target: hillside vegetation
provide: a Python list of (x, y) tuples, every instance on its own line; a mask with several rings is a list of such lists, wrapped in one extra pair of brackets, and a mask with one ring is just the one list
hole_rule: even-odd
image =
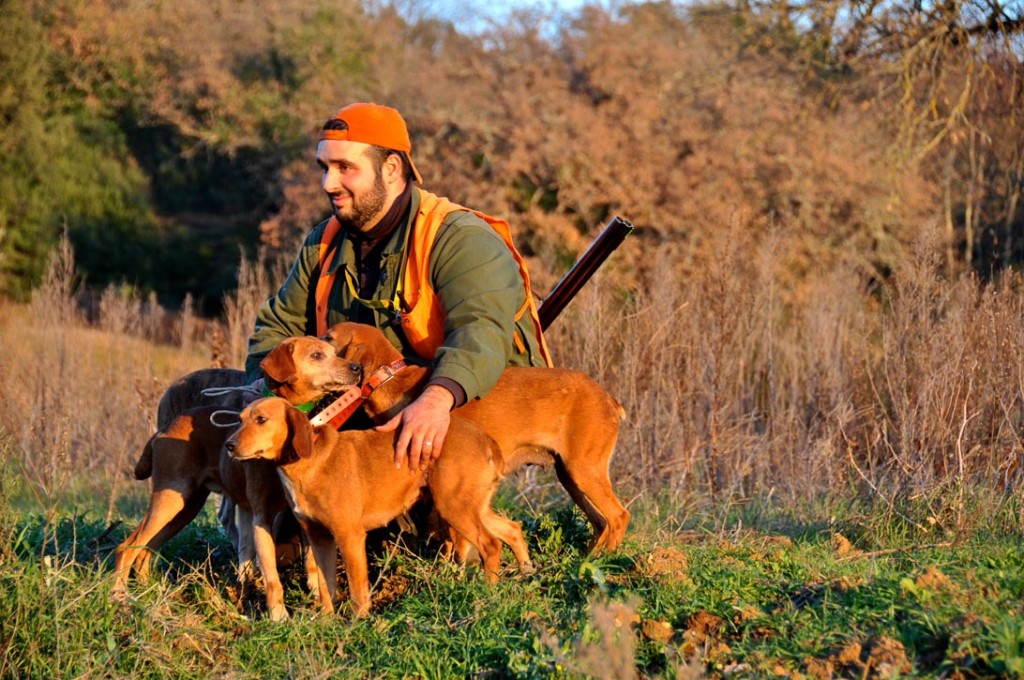
[(302, 234), (326, 214), (312, 153), (316, 130), (338, 107), (358, 99), (391, 104), (405, 113), (427, 187), (469, 205), (510, 219), (540, 281), (551, 284), (612, 214), (622, 214), (639, 227), (618, 266), (624, 285), (653, 287), (651, 253), (669, 258), (686, 272), (703, 268), (720, 242), (733, 243), (751, 258), (768, 247), (776, 249), (778, 290), (800, 302), (805, 279), (840, 265), (853, 266), (861, 287), (883, 280), (922, 238), (941, 251), (944, 277), (975, 271), (987, 277), (1020, 260), (1024, 136), (1021, 123), (1020, 8), (993, 0), (932, 4), (858, 1), (623, 4), (614, 9), (587, 7), (566, 16), (529, 8), (477, 35), (462, 33), (460, 23), (396, 2), (264, 0), (242, 6), (228, 0), (182, 0), (171, 3), (4, 0), (0, 172), (0, 282), (8, 294), (22, 297), (41, 280), (47, 256), (67, 229), (91, 288), (126, 282), (175, 309), (189, 292), (210, 313), (233, 287), (238, 254), (289, 257)]

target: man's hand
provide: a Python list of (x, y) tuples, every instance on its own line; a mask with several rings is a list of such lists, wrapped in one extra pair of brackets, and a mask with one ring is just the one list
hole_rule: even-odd
[(410, 472), (418, 468), (424, 471), (440, 454), (450, 422), (450, 412), (454, 402), (454, 397), (447, 389), (438, 385), (429, 385), (419, 397), (387, 423), (376, 428), (381, 431), (392, 431), (400, 427), (399, 435), (395, 448), (395, 468), (400, 469), (404, 460), (408, 457)]

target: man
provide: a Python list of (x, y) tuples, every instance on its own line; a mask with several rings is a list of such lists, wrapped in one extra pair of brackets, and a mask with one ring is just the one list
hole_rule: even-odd
[(400, 428), (394, 463), (426, 468), (440, 453), (450, 420), (451, 409), (488, 393), (507, 365), (550, 365), (522, 257), (513, 249), (507, 223), (453, 204), (415, 185), (423, 181), (411, 159), (411, 144), (404, 119), (395, 109), (374, 104), (356, 103), (343, 108), (323, 126), (317, 148), (317, 162), (323, 172), (321, 183), (335, 215), (311, 230), (284, 284), (259, 310), (245, 365), (249, 380), (259, 378), (259, 361), (287, 336), (319, 334), (335, 323), (352, 320), (377, 326), (410, 362), (432, 365), (431, 379), (421, 395), (382, 429)]

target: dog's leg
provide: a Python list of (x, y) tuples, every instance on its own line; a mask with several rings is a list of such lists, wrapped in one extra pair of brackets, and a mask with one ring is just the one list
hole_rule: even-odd
[(370, 595), (366, 546), (366, 532), (360, 527), (350, 527), (335, 533), (335, 538), (341, 551), (345, 567), (350, 597), (353, 603), (355, 617), (363, 617), (369, 613), (370, 605)]
[(471, 542), (461, 535), (450, 526), (445, 523), (445, 530), (448, 536), (444, 546), (446, 553), (446, 557), (453, 559), (458, 564), (464, 566), (470, 563), (471, 561), (475, 563), (480, 557), (478, 553)]
[(153, 492), (149, 508), (141, 523), (123, 543), (118, 547), (115, 568), (117, 579), (114, 590), (115, 595), (122, 595), (125, 591), (127, 578), (133, 565), (139, 579), (148, 578), (152, 552), (157, 550), (168, 540), (175, 535), (198, 514), (209, 493), (205, 488), (188, 491), (186, 496), (178, 489), (159, 489)]
[[(139, 524), (132, 532), (118, 547), (116, 551), (115, 568), (116, 578), (113, 593), (114, 599), (121, 599), (127, 594), (127, 583), (132, 567), (140, 560), (141, 554), (148, 552), (148, 548), (140, 547), (139, 537), (149, 522), (152, 514), (152, 502)], [(148, 560), (145, 568), (148, 574)]]
[(276, 548), (272, 533), (272, 518), (261, 512), (254, 517), (252, 526), (255, 549), (263, 579), (267, 608), (272, 621), (282, 621), (289, 617), (283, 601), (283, 589), (278, 573), (276, 561)]
[(521, 572), (528, 573), (533, 571), (533, 565), (529, 554), (528, 547), (522, 532), (521, 525), (498, 514), (491, 507), (487, 507), (483, 515), (483, 520), (489, 531), (509, 547), (513, 552)]
[(491, 502), (501, 477), (493, 463), (494, 455), (483, 456), (483, 449), (490, 445), (497, 452), (496, 444), (489, 438), (487, 443), (480, 441), (481, 454), (480, 458), (467, 457), (457, 462), (443, 455), (434, 465), (428, 478), (428, 483), (436, 510), (441, 518), (457, 535), (455, 542), (456, 555), (464, 559), (468, 551), (467, 543), (476, 548), (479, 553), (487, 580), (493, 583), (497, 581), (501, 557), (502, 543), (489, 528), (486, 516), (493, 513)]
[(322, 594), (320, 590), (320, 584), (324, 582), (324, 578), (317, 564), (315, 553), (311, 541), (303, 531), (302, 540), (302, 545), (306, 575), (306, 580), (307, 588), (312, 595), (315, 602), (318, 602)]
[(313, 554), (317, 569), (317, 579), (316, 590), (322, 614), (332, 615), (334, 611), (333, 603), (336, 589), (337, 547), (334, 539), (326, 529), (313, 523), (299, 520), (304, 532), (310, 543), (310, 548)]
[(442, 517), (458, 535), (462, 539), (455, 542), (458, 547), (467, 542), (476, 548), (480, 555), (486, 578), (490, 583), (497, 583), (502, 545), (500, 540), (488, 529), (484, 516), (489, 512), (494, 512), (489, 508), (490, 494), (484, 494), (482, 498), (461, 498), (457, 500), (446, 498), (440, 498), (435, 492), (435, 502)]
[[(594, 528), (594, 532), (590, 552), (613, 551), (619, 546), (630, 521), (630, 514), (614, 494), (606, 466), (600, 469), (594, 469), (584, 465), (569, 465), (564, 458), (556, 457), (555, 466), (556, 474), (559, 480), (579, 507), (583, 510)], [(611, 451), (602, 456), (590, 455), (574, 455), (566, 459), (571, 460), (609, 460)]]
[(430, 501), (430, 508), (426, 516), (427, 534), (441, 540), (441, 546), (438, 553), (441, 559), (453, 561), (460, 566), (465, 566), (474, 558), (479, 557), (475, 552), (471, 543), (456, 532), (439, 514), (429, 495), (425, 495)]
[[(521, 525), (498, 514), (488, 503), (484, 510), (482, 518), (486, 529), (512, 550), (521, 571), (525, 573), (530, 573), (534, 570), (526, 541), (522, 532)], [(473, 544), (450, 526), (446, 526), (446, 532), (449, 536), (444, 546), (449, 549), (445, 557), (452, 558), (459, 564), (464, 565), (468, 563), (474, 549)]]
[[(164, 544), (178, 533), (194, 519), (202, 509), (209, 495), (209, 491), (205, 488), (198, 488), (187, 493), (182, 508), (148, 543), (152, 551), (156, 551)], [(147, 564), (143, 569), (143, 577), (148, 576), (148, 563), (152, 553), (148, 551), (143, 554)], [(163, 497), (175, 500), (175, 493), (171, 491)]]
[(239, 534), (238, 521), (236, 517), (236, 505), (233, 499), (225, 495), (221, 495), (217, 515), (218, 521), (225, 533), (237, 555), (240, 548), (240, 538)]
[[(480, 555), (486, 580), (490, 583), (497, 583), (499, 575), (502, 545), (501, 541), (487, 529), (482, 512), (477, 516), (472, 518), (464, 516), (452, 517), (450, 521), (454, 529), (458, 533), (477, 549)], [(466, 511), (472, 511), (467, 506)]]
[(255, 579), (255, 569), (254, 560), (256, 553), (256, 548), (254, 540), (254, 519), (251, 511), (241, 506), (236, 506), (237, 518), (237, 533), (238, 537), (237, 552), (237, 565), (239, 581), (245, 593)]

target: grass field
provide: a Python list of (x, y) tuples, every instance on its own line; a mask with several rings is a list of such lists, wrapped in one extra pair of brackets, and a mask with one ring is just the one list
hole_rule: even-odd
[(250, 290), (224, 323), (204, 325), (184, 314), (169, 325), (124, 291), (105, 292), (95, 319), (81, 316), (70, 263), (58, 261), (28, 307), (0, 303), (0, 395), (0, 677), (425, 677), (1024, 677), (1024, 510), (1020, 497), (1024, 459), (1019, 433), (1024, 421), (1024, 297), (1014, 285), (980, 288), (969, 280), (948, 285), (913, 270), (873, 316), (845, 309), (840, 287), (809, 298), (819, 305), (771, 317), (759, 283), (729, 278), (726, 263), (692, 286), (639, 295), (628, 303), (596, 282), (582, 295), (550, 337), (559, 364), (584, 370), (613, 393), (628, 411), (612, 466), (612, 480), (634, 516), (623, 546), (615, 555), (585, 555), (591, 530), (549, 472), (518, 473), (503, 482), (497, 508), (523, 524), (538, 571), (525, 576), (508, 567), (498, 585), (488, 586), (475, 568), (460, 570), (409, 536), (382, 535), (372, 543), (373, 610), (364, 620), (316, 617), (294, 568), (286, 570), (288, 623), (268, 621), (258, 592), (241, 592), (233, 572), (234, 554), (213, 519), (213, 505), (160, 552), (153, 581), (132, 583), (128, 602), (111, 602), (113, 550), (145, 512), (148, 487), (129, 473), (153, 427), (156, 401), (171, 378), (221, 359), (238, 366), (252, 306), (266, 291)]
[(374, 545), (374, 612), (365, 620), (317, 617), (295, 568), (286, 569), (286, 598), (293, 619), (275, 624), (263, 616), (259, 594), (239, 595), (230, 546), (215, 526), (212, 508), (163, 550), (155, 579), (133, 585), (128, 603), (110, 602), (112, 551), (144, 509), (126, 507), (112, 530), (95, 507), (60, 511), (48, 518), (6, 507), (0, 555), (0, 676), (7, 677), (660, 677), (979, 677), (1024, 674), (1024, 556), (1019, 535), (979, 533), (962, 543), (905, 531), (906, 523), (871, 512), (817, 525), (780, 517), (733, 518), (726, 529), (700, 526), (692, 516), (681, 527), (668, 510), (633, 507), (639, 519), (620, 554), (597, 557), (583, 555), (590, 528), (576, 511), (563, 507), (540, 513), (525, 512), (508, 498), (499, 505), (524, 524), (538, 571), (525, 577), (508, 568), (498, 586), (488, 586), (473, 567), (466, 571), (433, 557), (424, 545), (387, 535)]

